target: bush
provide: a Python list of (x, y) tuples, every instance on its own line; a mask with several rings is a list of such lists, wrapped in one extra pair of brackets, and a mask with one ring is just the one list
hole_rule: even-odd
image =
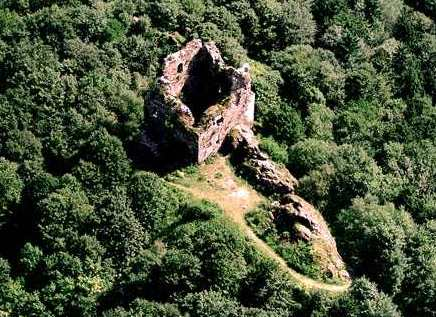
[(308, 110), (308, 114), (305, 119), (306, 133), (309, 138), (317, 139), (324, 141), (333, 141), (333, 120), (336, 114), (329, 108), (323, 104), (310, 104)]
[(260, 139), (260, 143), (259, 145), (261, 150), (265, 152), (270, 156), (273, 161), (286, 165), (288, 162), (288, 158), (287, 147), (288, 146), (277, 143), (272, 137), (265, 137), (267, 138), (262, 138)]
[(292, 171), (297, 177), (301, 177), (318, 168), (322, 165), (330, 162), (337, 148), (335, 144), (322, 141), (314, 139), (307, 139), (298, 142), (289, 148), (289, 167)]

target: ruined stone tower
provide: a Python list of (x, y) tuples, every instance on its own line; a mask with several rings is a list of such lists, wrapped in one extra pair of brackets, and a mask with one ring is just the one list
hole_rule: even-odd
[(201, 162), (219, 150), (225, 138), (231, 129), (238, 125), (252, 126), (254, 118), (254, 94), (251, 90), (251, 80), (249, 72), (249, 66), (245, 65), (238, 69), (226, 66), (217, 48), (213, 42), (204, 43), (200, 40), (192, 40), (182, 50), (170, 55), (164, 60), (163, 73), (158, 82), (158, 93), (149, 101), (148, 108), (151, 121), (155, 127), (159, 128), (163, 139), (171, 139), (182, 143), (186, 146), (193, 161)]

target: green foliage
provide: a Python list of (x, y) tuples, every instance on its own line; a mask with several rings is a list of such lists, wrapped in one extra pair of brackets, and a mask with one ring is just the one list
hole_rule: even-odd
[(91, 191), (98, 189), (103, 190), (103, 188), (114, 188), (120, 183), (126, 182), (131, 172), (131, 168), (125, 151), (119, 139), (111, 135), (105, 130), (99, 130), (92, 133), (88, 143), (83, 147), (87, 154), (83, 156), (86, 160), (81, 161), (73, 172)]
[(190, 294), (181, 300), (181, 304), (180, 305), (183, 311), (188, 312), (190, 316), (205, 317), (225, 317), (236, 316), (240, 314), (240, 310), (236, 302), (231, 300), (227, 298), (221, 293), (212, 291), (206, 292)]
[(312, 138), (325, 141), (329, 141), (333, 140), (333, 120), (335, 115), (333, 111), (324, 104), (310, 104), (308, 110), (308, 114), (305, 119), (306, 133), (309, 138)]
[(287, 147), (286, 145), (282, 145), (278, 143), (271, 137), (265, 137), (267, 138), (262, 138), (260, 141), (260, 149), (265, 152), (270, 156), (273, 161), (286, 165), (288, 162), (288, 158)]
[(310, 10), (310, 1), (302, 0), (295, 0), (283, 2), (279, 2), (274, 0), (266, 1), (254, 1), (254, 9), (259, 19), (259, 25), (256, 26), (253, 42), (249, 44), (254, 45), (254, 50), (262, 54), (266, 54), (268, 50), (276, 50), (285, 48), (287, 46), (295, 44), (305, 44), (312, 43), (315, 31), (315, 25)]
[(375, 102), (361, 100), (361, 101), (350, 103), (341, 111), (337, 115), (334, 122), (335, 129), (334, 132), (335, 140), (339, 143), (358, 144), (365, 148), (370, 153), (376, 151), (380, 151), (384, 143), (390, 140), (401, 140), (404, 136), (404, 126), (401, 124), (404, 122), (406, 106), (401, 100), (391, 100), (382, 106)]
[(160, 268), (160, 272), (161, 276), (159, 280), (163, 292), (168, 292), (169, 290), (182, 294), (196, 290), (203, 279), (202, 268), (202, 262), (199, 257), (187, 251), (174, 249), (168, 249), (162, 260), (162, 264)]
[(122, 308), (118, 308), (107, 311), (103, 313), (103, 317), (127, 317), (131, 316), (144, 317), (177, 317), (182, 316), (178, 309), (176, 305), (172, 304), (163, 304), (142, 299), (138, 299), (131, 303), (128, 309)]
[(3, 158), (0, 158), (0, 222), (0, 226), (5, 222), (10, 215), (12, 211), (10, 210), (17, 204), (18, 204), (21, 198), (21, 192), (23, 188), (23, 183), (19, 177), (17, 173), (17, 165)]
[(343, 316), (345, 313), (347, 316), (360, 317), (368, 316), (379, 317), (398, 317), (402, 315), (398, 311), (397, 307), (387, 295), (378, 291), (375, 285), (364, 278), (354, 280), (351, 289), (347, 295), (339, 299), (336, 305), (331, 311), (330, 316)]
[(407, 257), (404, 251), (408, 236), (414, 231), (414, 225), (409, 214), (401, 210), (396, 209), (392, 204), (384, 205), (380, 205), (376, 202), (369, 199), (355, 199), (351, 207), (340, 212), (337, 219), (337, 234), (339, 245), (351, 269), (358, 275), (364, 275), (379, 285), (386, 293), (396, 295), (399, 291), (407, 269)]
[(315, 139), (304, 139), (306, 140), (300, 141), (289, 148), (289, 168), (299, 177), (300, 177), (306, 174), (310, 171), (316, 169), (329, 162), (333, 156), (337, 146), (333, 143), (322, 141)]
[(126, 28), (125, 27), (119, 20), (111, 18), (108, 22), (105, 31), (104, 31), (107, 41), (116, 41), (120, 39), (126, 32)]
[(170, 246), (179, 250), (184, 250), (193, 254), (201, 260), (201, 271), (204, 277), (196, 281), (197, 287), (201, 285), (215, 285), (220, 289), (229, 293), (235, 296), (238, 291), (239, 284), (247, 273), (247, 260), (244, 256), (247, 245), (237, 228), (231, 226), (222, 219), (218, 219), (205, 222), (196, 221), (178, 227), (173, 231), (169, 233), (168, 242)]
[(277, 112), (280, 106), (282, 100), (279, 94), (280, 89), (283, 84), (283, 80), (279, 72), (273, 70), (265, 65), (253, 61), (251, 64), (251, 73), (253, 77), (253, 89), (256, 95), (256, 121), (261, 128), (271, 123), (273, 121), (270, 119), (274, 112)]
[(305, 275), (307, 275), (317, 279), (324, 277), (319, 266), (316, 263), (313, 254), (311, 245), (305, 242), (297, 240), (297, 241), (294, 240), (295, 234), (295, 228), (285, 221), (281, 221), (281, 217), (278, 215), (273, 216), (273, 215), (266, 205), (265, 208), (258, 208), (250, 212), (246, 216), (246, 220), (258, 236), (268, 243), (278, 254), (280, 254), (290, 267)]
[[(111, 192), (103, 193), (99, 203), (96, 207), (96, 212), (98, 219), (99, 226), (97, 230), (97, 238), (102, 241), (106, 251), (105, 255), (118, 263), (122, 263), (126, 265), (142, 251), (149, 243), (150, 234), (145, 230), (131, 208), (131, 204), (127, 192), (124, 188), (119, 188)], [(117, 265), (122, 268), (125, 265)]]
[(166, 185), (164, 181), (160, 179), (157, 175), (146, 172), (137, 172), (132, 178), (129, 184), (129, 193), (132, 199), (132, 208), (138, 220), (145, 229), (147, 231), (154, 235), (158, 235), (163, 230), (174, 220), (177, 211), (179, 207), (179, 201), (178, 197), (174, 191)]
[(269, 114), (268, 121), (271, 123), (264, 125), (264, 133), (271, 136), (275, 139), (289, 146), (293, 144), (303, 137), (304, 133), (304, 128), (300, 113), (298, 112), (292, 104), (288, 104), (281, 102), (275, 112), (270, 112)]
[(46, 244), (45, 245), (48, 249), (59, 250), (65, 250), (71, 242), (79, 238), (78, 233), (81, 230), (86, 230), (86, 226), (91, 224), (93, 216), (93, 209), (84, 193), (74, 179), (72, 179), (72, 185), (50, 194), (44, 199), (39, 202), (38, 209), (41, 218), (39, 227), (42, 237)]
[(361, 148), (357, 146), (345, 145), (338, 147), (330, 162), (315, 169), (302, 178), (298, 189), (304, 197), (307, 197), (323, 210), (326, 211), (326, 215), (333, 220), (339, 209), (343, 208), (349, 205), (352, 199), (356, 197), (363, 197), (369, 194), (381, 194), (384, 179), (380, 168), (372, 158)]
[(196, 202), (181, 206), (180, 211), (181, 216), (184, 221), (188, 221), (201, 220), (205, 221), (220, 217), (222, 216), (222, 211), (215, 205), (207, 201), (199, 201), (201, 202)]
[(332, 18), (326, 31), (322, 37), (322, 41), (325, 46), (332, 51), (343, 60), (352, 60), (361, 58), (363, 45), (364, 45), (374, 36), (373, 33), (376, 30), (372, 30), (369, 24), (362, 15), (356, 14), (349, 10), (345, 10), (340, 12)]
[(435, 304), (436, 294), (435, 290), (436, 272), (436, 268), (434, 264), (436, 259), (435, 247), (434, 243), (436, 236), (436, 223), (432, 220), (419, 228), (410, 238), (410, 243), (407, 248), (407, 253), (411, 259), (403, 283), (401, 296), (398, 296), (400, 304), (405, 308), (405, 314), (414, 315), (433, 315), (435, 310)]
[[(0, 306), (0, 315), (21, 316), (180, 316), (187, 313), (193, 316), (400, 316), (393, 299), (405, 316), (435, 316), (434, 223), (436, 205), (435, 166), (436, 112), (434, 105), (436, 84), (434, 0), (413, 1), (389, 0), (261, 0), (149, 0), (145, 1), (123, 0), (99, 1), (81, 0), (0, 0), (0, 241)], [(144, 115), (144, 100), (152, 91), (164, 58), (193, 38), (216, 41), (226, 63), (237, 66), (248, 61), (256, 95), (255, 129), (262, 141), (260, 146), (276, 161), (285, 164), (300, 178), (298, 192), (322, 210), (338, 240), (339, 248), (356, 280), (348, 293), (335, 299), (299, 290), (278, 268), (253, 250), (236, 228), (226, 221), (217, 206), (184, 198), (156, 174), (136, 170), (144, 163), (136, 145), (149, 121)], [(257, 212), (249, 215), (250, 223), (297, 269), (315, 277), (318, 273), (311, 263), (310, 248), (289, 240), (289, 228), (273, 222), (267, 213)], [(377, 291), (376, 285), (357, 277), (365, 275), (389, 295)]]
[(9, 158), (18, 162), (23, 162), (26, 160), (40, 160), (42, 157), (42, 145), (40, 140), (30, 131), (23, 130), (21, 131), (17, 130), (13, 130), (7, 134), (9, 134), (9, 139), (5, 142), (3, 151), (5, 156)]
[(436, 160), (434, 143), (427, 141), (421, 142), (406, 144), (390, 143), (385, 146), (385, 168), (391, 180), (391, 191), (394, 192), (392, 199), (396, 201), (399, 205), (404, 205), (411, 213), (416, 220), (423, 222), (427, 219), (435, 219), (435, 211), (434, 207), (436, 202), (435, 193), (436, 188), (435, 177)]
[(285, 83), (284, 88), (287, 95), (291, 98), (297, 101), (304, 107), (311, 103), (325, 103), (334, 106), (342, 104), (344, 97), (344, 90), (345, 78), (343, 70), (332, 52), (322, 49), (315, 49), (307, 45), (293, 45), (284, 50), (276, 53), (271, 56), (271, 61), (274, 68), (280, 70)]

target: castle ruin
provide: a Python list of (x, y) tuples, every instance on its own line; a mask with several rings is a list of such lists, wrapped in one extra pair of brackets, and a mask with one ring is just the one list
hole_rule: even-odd
[(251, 81), (248, 64), (238, 69), (226, 66), (217, 48), (213, 42), (204, 43), (200, 40), (192, 40), (181, 50), (166, 57), (163, 67), (163, 74), (158, 80), (157, 94), (149, 101), (148, 108), (150, 119), (155, 129), (157, 128), (161, 141), (166, 142), (170, 139), (185, 145), (192, 160), (198, 162), (202, 162), (219, 150), (230, 130), (239, 124), (251, 128), (254, 120), (254, 105), (255, 97), (251, 89)]
[(273, 211), (271, 215), (289, 226), (289, 230), (295, 233), (295, 238), (319, 245), (314, 250), (316, 256), (323, 259), (324, 269), (334, 277), (348, 282), (350, 278), (343, 261), (337, 250), (335, 241), (320, 212), (302, 198), (296, 195), (295, 191), (298, 181), (285, 167), (275, 163), (260, 148), (253, 131), (255, 95), (251, 90), (251, 80), (248, 64), (238, 69), (225, 65), (215, 44), (211, 42), (204, 43), (200, 40), (192, 40), (180, 51), (168, 56), (164, 61), (162, 76), (158, 79), (156, 91), (147, 102), (149, 129), (144, 133), (142, 142), (159, 162), (169, 157), (178, 161), (183, 155), (177, 144), (181, 144), (187, 152), (190, 162), (202, 162), (219, 150), (226, 138), (230, 150), (232, 163), (266, 195), (274, 195), (277, 199), (272, 203)]

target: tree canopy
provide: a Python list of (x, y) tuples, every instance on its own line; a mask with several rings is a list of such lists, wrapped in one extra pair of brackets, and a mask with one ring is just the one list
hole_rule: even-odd
[[(288, 316), (436, 316), (435, 222), (436, 210), (436, 25), (436, 1), (430, 0), (82, 0), (0, 0), (0, 316)], [(219, 208), (207, 202), (196, 202), (171, 186), (162, 177), (138, 164), (138, 143), (149, 121), (143, 108), (160, 72), (163, 59), (193, 38), (215, 41), (230, 66), (249, 62), (256, 96), (256, 129), (263, 150), (299, 178), (298, 193), (317, 207), (327, 220), (354, 281), (348, 292), (334, 298), (322, 293), (309, 293), (287, 277), (272, 261), (257, 252), (234, 225), (223, 216)], [(290, 250), (288, 259), (306, 260), (305, 247)]]

